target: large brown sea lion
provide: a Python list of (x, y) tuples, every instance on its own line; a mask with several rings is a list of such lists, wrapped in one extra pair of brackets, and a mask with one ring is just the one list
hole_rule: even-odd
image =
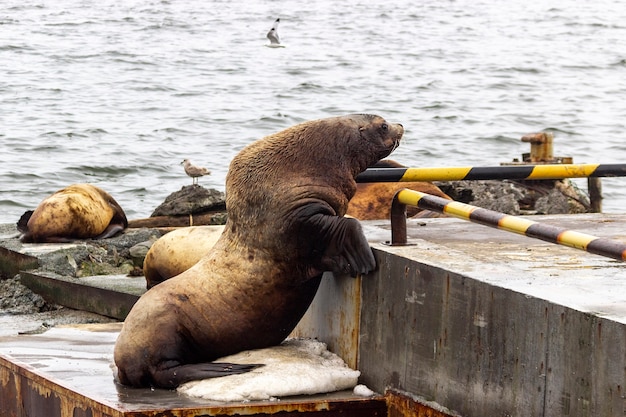
[(375, 268), (375, 259), (357, 220), (343, 217), (356, 188), (355, 177), (370, 165), (391, 153), (398, 145), (404, 131), (402, 125), (387, 123), (382, 117), (371, 115), (350, 115), (306, 122), (256, 141), (242, 150), (232, 161), (226, 179), (226, 189), (228, 218), (224, 232), (209, 254), (188, 270), (148, 290), (137, 302), (127, 317), (115, 346), (114, 355), (120, 383), (135, 386), (175, 387), (184, 382), (247, 371), (231, 364), (209, 363), (217, 358), (240, 351), (277, 345), (285, 339), (306, 311), (316, 292), (324, 270), (354, 275), (367, 273)]
[(20, 219), (17, 226), (18, 230), (24, 233), (21, 238), (22, 243), (66, 242), (78, 239), (98, 239), (110, 237), (124, 230), (129, 225), (125, 213), (113, 197), (103, 190), (90, 184), (74, 184), (56, 192), (42, 201), (35, 210), (26, 212)]

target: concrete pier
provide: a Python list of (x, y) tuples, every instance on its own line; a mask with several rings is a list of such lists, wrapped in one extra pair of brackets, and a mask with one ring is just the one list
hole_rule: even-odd
[[(626, 409), (626, 264), (582, 251), (451, 218), (408, 220), (408, 246), (390, 246), (382, 243), (390, 238), (390, 224), (385, 221), (364, 222), (364, 228), (374, 249), (379, 266), (374, 273), (358, 278), (326, 276), (313, 304), (292, 335), (315, 337), (325, 342), (351, 366), (361, 371), (361, 382), (385, 396), (388, 416), (421, 415), (506, 416), (625, 416)], [(626, 242), (626, 215), (586, 214), (582, 215), (534, 216), (532, 220)], [(37, 381), (48, 378), (24, 365), (24, 355), (16, 360), (8, 350), (11, 344), (25, 339), (18, 336), (0, 339), (0, 391), (0, 399), (11, 398), (6, 381), (22, 369), (37, 373)], [(116, 399), (130, 415), (200, 415), (156, 398), (146, 397), (162, 414), (144, 403), (140, 413), (124, 404), (124, 396)], [(365, 405), (349, 397), (331, 399), (336, 410), (326, 415), (351, 415), (350, 404), (368, 409), (366, 415), (378, 415), (380, 403)], [(280, 410), (238, 407), (220, 414), (271, 414)], [(113, 384), (108, 375), (96, 377), (94, 384)], [(207, 414), (218, 413), (202, 405), (198, 409)], [(325, 398), (301, 398), (312, 404)], [(300, 412), (296, 406), (281, 411)], [(164, 411), (171, 406), (176, 412)], [(58, 385), (66, 385), (61, 377)]]
[[(345, 277), (326, 279), (311, 308), (297, 329), (298, 334), (315, 334), (362, 372), (362, 381), (380, 392), (392, 388), (432, 401), (465, 416), (622, 416), (626, 414), (626, 264), (596, 255), (456, 219), (439, 218), (408, 221), (409, 246), (392, 247), (381, 244), (374, 245), (379, 268), (375, 273), (357, 280)], [(626, 215), (584, 215), (532, 216), (533, 220), (626, 242)], [(368, 222), (365, 229), (380, 238), (389, 226), (388, 222)]]

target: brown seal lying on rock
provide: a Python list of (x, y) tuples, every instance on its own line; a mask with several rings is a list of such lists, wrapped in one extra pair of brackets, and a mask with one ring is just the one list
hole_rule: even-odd
[(114, 356), (120, 382), (127, 385), (173, 388), (187, 381), (245, 372), (250, 366), (210, 363), (217, 358), (240, 351), (278, 345), (291, 332), (307, 309), (315, 294), (324, 270), (355, 275), (368, 273), (375, 268), (375, 259), (357, 220), (343, 217), (356, 188), (355, 177), (370, 165), (390, 154), (398, 145), (404, 131), (402, 125), (389, 123), (377, 115), (350, 115), (306, 122), (256, 141), (241, 151), (231, 162), (226, 181), (228, 219), (223, 234), (209, 253), (190, 269), (152, 288), (141, 297), (127, 317), (115, 347)]
[[(405, 188), (433, 195), (451, 200), (442, 190), (431, 182), (421, 181), (413, 181), (411, 182), (391, 182), (357, 183), (357, 190), (348, 207), (347, 214), (361, 220), (367, 220), (390, 219), (391, 213), (391, 205), (393, 198), (398, 191)], [(372, 168), (405, 168), (405, 166), (393, 160), (382, 160), (373, 165)], [(407, 209), (407, 216), (412, 217), (418, 214), (425, 217), (430, 217), (435, 215), (435, 213), (409, 206)]]
[(24, 233), (20, 240), (26, 243), (39, 243), (66, 242), (78, 239), (99, 239), (111, 237), (124, 230), (129, 225), (125, 213), (113, 197), (103, 190), (91, 184), (74, 184), (56, 192), (42, 201), (35, 210), (26, 212), (17, 223), (18, 230)]

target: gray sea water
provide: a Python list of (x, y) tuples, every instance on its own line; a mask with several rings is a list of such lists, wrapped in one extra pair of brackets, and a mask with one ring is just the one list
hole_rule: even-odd
[[(403, 0), (365, 1), (158, 0), (3, 0), (0, 15), (0, 223), (12, 223), (48, 195), (72, 183), (89, 182), (104, 188), (118, 200), (130, 219), (145, 217), (169, 194), (192, 182), (179, 164), (185, 157), (214, 171), (199, 183), (222, 190), (230, 159), (249, 142), (305, 120), (358, 112), (376, 113), (406, 127), (405, 139), (392, 158), (411, 166), (494, 166), (521, 156), (530, 146), (520, 141), (521, 135), (549, 129), (555, 133), (555, 155), (573, 157), (576, 163), (626, 163), (626, 6), (619, 0), (577, 1), (510, 0), (506, 2), (457, 0), (432, 2)], [(604, 212), (622, 212), (626, 202), (626, 178), (604, 179)], [(268, 48), (265, 36), (277, 16), (284, 48)]]

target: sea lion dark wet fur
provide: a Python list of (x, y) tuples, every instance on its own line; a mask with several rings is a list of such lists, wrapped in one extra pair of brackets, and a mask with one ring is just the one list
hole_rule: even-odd
[(398, 145), (404, 131), (402, 125), (389, 123), (377, 115), (350, 115), (302, 123), (257, 141), (243, 149), (231, 162), (226, 182), (228, 220), (222, 235), (208, 254), (187, 271), (152, 288), (141, 297), (128, 315), (116, 344), (114, 355), (120, 382), (127, 385), (172, 388), (188, 381), (248, 371), (229, 364), (209, 363), (217, 358), (240, 351), (277, 345), (286, 338), (306, 311), (316, 292), (324, 270), (355, 276), (373, 271), (376, 261), (357, 220), (343, 217), (356, 188), (355, 177), (369, 166), (390, 154)]

